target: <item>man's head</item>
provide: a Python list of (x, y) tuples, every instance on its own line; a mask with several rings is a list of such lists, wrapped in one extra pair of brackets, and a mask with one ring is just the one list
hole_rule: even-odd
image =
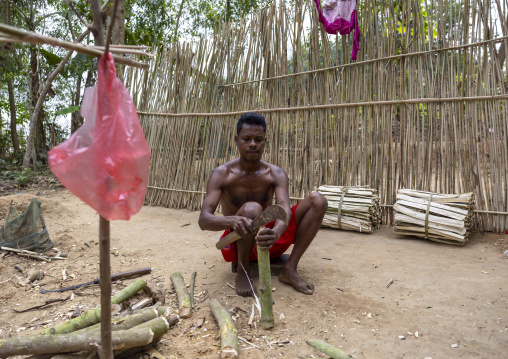
[(239, 119), (237, 125), (237, 136), (239, 135), (244, 124), (254, 125), (256, 126), (260, 126), (262, 127), (265, 134), (266, 134), (266, 125), (265, 118), (261, 115), (257, 113), (253, 112), (248, 112), (250, 113), (243, 114)]
[(252, 113), (243, 114), (240, 118), (237, 125), (237, 134), (234, 138), (239, 150), (241, 159), (247, 162), (256, 162), (260, 161), (266, 142), (266, 123), (264, 117), (256, 113)]

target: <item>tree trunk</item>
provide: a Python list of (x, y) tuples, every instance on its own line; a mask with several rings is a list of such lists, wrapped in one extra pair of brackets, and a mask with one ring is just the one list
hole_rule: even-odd
[[(39, 149), (42, 135), (40, 131), (41, 129), (39, 115), (40, 111), (37, 112), (35, 117), (35, 109), (38, 101), (39, 79), (38, 67), (39, 67), (37, 56), (37, 50), (35, 45), (29, 45), (30, 58), (29, 87), (29, 100), (30, 106), (29, 113), (31, 117), (33, 116), (33, 143), (30, 150), (27, 145), (27, 151), (31, 157), (35, 152), (36, 154), (36, 149)], [(32, 158), (33, 164), (34, 169), (36, 170), (36, 158)]]
[(10, 77), (6, 76), (6, 80), (8, 87), (10, 114), (11, 119), (10, 123), (11, 137), (13, 145), (14, 151), (16, 153), (20, 152), (19, 141), (16, 127), (17, 121), (16, 110), (12, 80)]
[[(91, 333), (47, 336), (34, 336), (9, 338), (0, 340), (0, 357), (4, 357), (16, 355), (41, 354), (59, 353), (74, 352), (84, 350), (94, 351), (101, 343), (101, 337), (100, 332), (89, 332)], [(113, 334), (112, 344), (114, 350), (136, 347), (146, 345), (153, 341), (154, 333), (150, 328), (138, 328), (136, 327), (129, 330), (122, 331), (118, 331)]]
[(226, 7), (226, 17), (225, 21), (227, 24), (230, 20), (231, 14), (231, 9), (230, 0), (227, 0)]
[(179, 24), (185, 1), (186, 0), (182, 0), (180, 6), (177, 16), (174, 32), (173, 37), (171, 40), (173, 43), (177, 41)]
[[(76, 110), (78, 111), (74, 111), (71, 115), (71, 134), (75, 132), (83, 123), (83, 119), (81, 115), (80, 110)], [(82, 74), (80, 74), (77, 81), (75, 97), (73, 102), (72, 105), (76, 106), (80, 104), (81, 93), (80, 88), (81, 90)]]
[[(117, 7), (115, 23), (114, 22), (112, 32), (111, 39), (111, 44), (116, 45), (123, 45), (125, 42), (125, 14), (126, 2), (124, 1), (118, 3)], [(121, 64), (115, 64), (117, 72), (117, 76), (123, 83), (123, 70), (124, 66)]]
[[(42, 108), (45, 97), (51, 87), (53, 81), (69, 60), (73, 53), (73, 51), (69, 51), (54, 71), (50, 74), (46, 80), (33, 110), (30, 115), (30, 119), (29, 128), (25, 152), (23, 162), (23, 168), (30, 168), (30, 160), (33, 156), (34, 150), (35, 125), (39, 116), (39, 114)], [(77, 42), (81, 42), (88, 34), (90, 30), (88, 29), (80, 35), (76, 41)], [(34, 165), (35, 163), (35, 157), (34, 159)]]

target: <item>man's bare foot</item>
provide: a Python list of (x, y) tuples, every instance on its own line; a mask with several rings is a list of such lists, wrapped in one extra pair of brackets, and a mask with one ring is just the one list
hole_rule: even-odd
[(305, 294), (311, 295), (314, 291), (314, 287), (312, 283), (308, 283), (295, 271), (288, 270), (284, 267), (281, 271), (279, 275), (279, 281), (292, 285), (295, 289)]
[(253, 297), (253, 287), (257, 295), (257, 289), (253, 285), (251, 288), (251, 285), (247, 276), (245, 272), (239, 268), (236, 279), (236, 292), (239, 296), (252, 297)]

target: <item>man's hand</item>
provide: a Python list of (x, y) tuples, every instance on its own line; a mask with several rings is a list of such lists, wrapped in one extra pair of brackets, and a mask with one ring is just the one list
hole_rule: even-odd
[(246, 217), (240, 216), (231, 216), (233, 223), (232, 227), (234, 231), (235, 232), (242, 237), (250, 236), (253, 232), (252, 223), (252, 219)]
[(276, 233), (273, 229), (269, 228), (263, 228), (257, 233), (256, 240), (257, 243), (261, 249), (270, 249), (277, 240), (278, 240), (280, 236), (281, 235)]

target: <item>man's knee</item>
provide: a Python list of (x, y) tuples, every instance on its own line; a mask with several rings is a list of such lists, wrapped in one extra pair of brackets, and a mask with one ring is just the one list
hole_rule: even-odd
[(312, 209), (313, 209), (320, 214), (324, 216), (325, 213), (328, 207), (328, 202), (326, 198), (320, 193), (316, 192), (312, 192), (308, 197), (311, 202)]
[(253, 219), (261, 213), (263, 209), (261, 205), (259, 203), (255, 202), (246, 202), (240, 209), (237, 214), (238, 215)]

